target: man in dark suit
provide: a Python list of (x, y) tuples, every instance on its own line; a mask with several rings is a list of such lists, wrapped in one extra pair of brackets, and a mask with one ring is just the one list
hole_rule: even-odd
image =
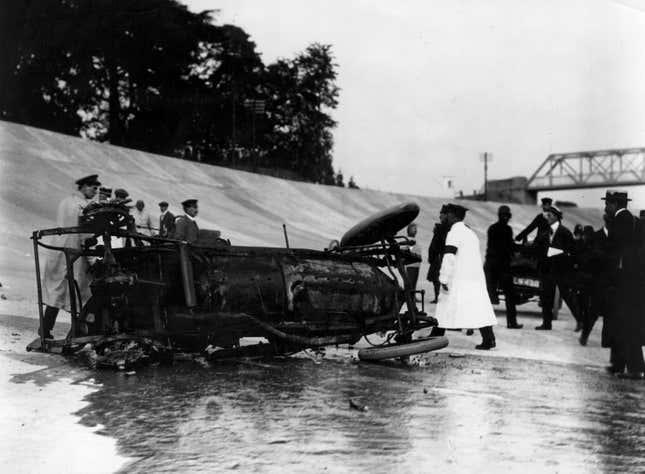
[(541, 198), (542, 213), (539, 213), (528, 226), (515, 237), (515, 240), (519, 242), (521, 241), (525, 241), (531, 232), (537, 229), (539, 234), (548, 232), (549, 225), (544, 216), (544, 214), (551, 206), (553, 201), (550, 197)]
[(175, 230), (173, 236), (174, 239), (185, 241), (192, 244), (198, 240), (199, 230), (197, 223), (195, 222), (195, 218), (198, 213), (198, 201), (195, 199), (189, 199), (182, 202), (183, 209), (185, 214), (177, 218), (175, 224)]
[(169, 236), (173, 234), (175, 227), (175, 217), (168, 209), (169, 204), (165, 201), (159, 202), (159, 207), (161, 212), (159, 220), (159, 236), (164, 238)]
[(626, 192), (614, 191), (607, 191), (605, 198), (605, 212), (612, 217), (608, 232), (607, 248), (608, 252), (608, 272), (611, 286), (609, 300), (609, 316), (605, 322), (609, 327), (604, 332), (607, 337), (603, 345), (611, 347), (609, 371), (625, 378), (641, 379), (645, 377), (645, 362), (642, 351), (642, 346), (645, 341), (645, 319), (643, 315), (643, 267), (640, 257), (642, 237), (641, 222), (627, 210), (628, 197)]
[(440, 210), (439, 215), (439, 222), (434, 225), (433, 236), (428, 251), (428, 263), (430, 264), (427, 276), (427, 280), (433, 283), (435, 297), (432, 303), (437, 303), (440, 290), (439, 274), (444, 250), (446, 237), (449, 230), (449, 227), (446, 221), (447, 215), (446, 213), (447, 205), (443, 205)]
[(498, 304), (497, 287), (500, 286), (504, 291), (506, 309), (507, 327), (511, 329), (519, 329), (523, 326), (517, 323), (515, 301), (510, 264), (515, 245), (513, 241), (512, 229), (508, 224), (512, 215), (509, 206), (503, 205), (498, 208), (498, 221), (489, 227), (487, 233), (487, 247), (484, 268), (488, 293), (492, 304)]
[(606, 268), (608, 225), (609, 220), (606, 214), (603, 217), (605, 224), (602, 228), (596, 231), (591, 235), (589, 246), (584, 249), (584, 255), (578, 258), (582, 261), (580, 270), (584, 273), (586, 294), (586, 304), (582, 315), (583, 325), (579, 341), (582, 346), (586, 345), (590, 334), (599, 316), (605, 317), (607, 310), (607, 299), (609, 283), (605, 269)]
[(552, 330), (553, 309), (556, 285), (560, 290), (561, 295), (577, 321), (581, 324), (575, 293), (572, 288), (573, 272), (573, 256), (575, 244), (571, 231), (561, 224), (562, 212), (556, 206), (550, 206), (544, 214), (545, 219), (549, 226), (549, 234), (548, 247), (546, 242), (541, 251), (542, 255), (540, 265), (542, 285), (542, 309), (543, 323), (534, 329), (541, 330)]

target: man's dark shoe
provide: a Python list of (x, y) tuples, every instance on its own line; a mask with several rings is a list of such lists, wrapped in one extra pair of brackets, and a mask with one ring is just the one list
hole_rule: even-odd
[(589, 334), (583, 331), (580, 336), (579, 339), (579, 341), (580, 345), (585, 346), (587, 345)]
[(438, 299), (436, 298), (432, 300), (431, 303), (432, 304), (436, 304), (438, 303)]
[(611, 374), (618, 374), (623, 372), (623, 369), (615, 367), (616, 366), (611, 365), (605, 367), (605, 371)]
[(552, 328), (549, 324), (548, 326), (543, 324), (534, 328), (536, 329), (534, 330), (552, 330)]
[(523, 324), (513, 323), (515, 324), (511, 324), (507, 325), (507, 328), (510, 329), (519, 329), (523, 328)]
[(475, 349), (482, 350), (489, 350), (496, 347), (496, 343), (494, 342), (483, 342), (480, 344), (475, 346)]
[(645, 373), (641, 372), (627, 372), (623, 373), (619, 373), (617, 376), (619, 378), (624, 379), (637, 380), (641, 380), (645, 379)]
[(474, 330), (472, 329), (467, 329), (466, 334), (468, 336), (470, 336), (474, 334)]

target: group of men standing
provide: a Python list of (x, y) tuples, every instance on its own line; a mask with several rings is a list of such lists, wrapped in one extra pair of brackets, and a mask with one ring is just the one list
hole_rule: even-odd
[[(199, 229), (195, 219), (198, 212), (198, 200), (189, 198), (181, 203), (185, 214), (175, 217), (168, 209), (168, 203), (164, 201), (159, 203), (161, 213), (158, 222), (158, 227), (154, 226), (153, 219), (145, 209), (145, 203), (139, 199), (130, 211), (131, 217), (130, 230), (140, 235), (174, 239), (193, 243), (198, 240)], [(45, 263), (42, 284), (43, 301), (46, 305), (43, 315), (43, 326), (39, 329), (45, 338), (53, 338), (51, 333), (60, 309), (71, 312), (71, 303), (70, 286), (67, 280), (67, 267), (64, 252), (51, 252)], [(112, 193), (111, 189), (101, 187), (97, 174), (82, 177), (76, 181), (77, 191), (61, 201), (58, 207), (56, 222), (58, 227), (77, 227), (85, 207), (94, 202), (110, 200)], [(77, 257), (72, 264), (81, 305), (87, 301), (91, 294), (90, 289), (89, 260), (84, 257)], [(91, 236), (87, 234), (65, 234), (57, 236), (55, 246), (81, 250)], [(118, 202), (130, 203), (128, 191), (116, 188), (113, 199)], [(153, 233), (158, 229), (158, 234)]]
[[(169, 211), (169, 205), (167, 201), (162, 201), (158, 203), (160, 213), (155, 226), (155, 220), (151, 214), (145, 209), (145, 204), (143, 200), (137, 200), (134, 207), (130, 211), (134, 226), (137, 233), (149, 236), (156, 236), (164, 238), (171, 238), (193, 242), (197, 240), (198, 236), (198, 228), (194, 218), (198, 212), (198, 201), (195, 199), (189, 199), (181, 202), (184, 214), (176, 217), (173, 213)], [(128, 193), (124, 190), (120, 189), (115, 191), (116, 198), (124, 200), (128, 198)]]
[[(563, 212), (548, 198), (542, 199), (542, 210), (528, 226), (514, 238), (509, 222), (512, 216), (509, 206), (503, 205), (498, 208), (498, 221), (488, 228), (486, 254), (482, 273), (477, 237), (463, 222), (465, 207), (450, 204), (442, 206), (428, 251), (429, 270), (427, 278), (435, 287), (436, 315), (439, 325), (432, 335), (441, 335), (446, 328), (480, 328), (483, 340), (477, 349), (489, 349), (495, 346), (491, 305), (499, 303), (498, 290), (505, 296), (507, 328), (520, 330), (523, 326), (517, 322), (516, 299), (511, 268), (512, 257), (519, 248), (528, 253), (537, 264), (536, 268), (540, 283), (542, 323), (535, 330), (551, 330), (557, 289), (576, 320), (576, 330), (581, 332), (579, 341), (584, 346), (599, 315), (603, 317), (602, 345), (611, 349), (609, 371), (628, 378), (645, 378), (645, 369), (642, 348), (645, 343), (645, 260), (645, 222), (632, 215), (627, 209), (628, 197), (626, 192), (606, 191), (604, 226), (595, 231), (589, 226), (574, 235), (562, 222)], [(524, 241), (535, 229), (536, 237), (530, 245), (518, 246), (515, 241)], [(481, 299), (482, 277), (488, 294), (487, 301)]]

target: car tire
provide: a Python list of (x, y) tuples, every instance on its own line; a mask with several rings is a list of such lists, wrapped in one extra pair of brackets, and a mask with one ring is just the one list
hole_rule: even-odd
[(443, 335), (438, 337), (431, 337), (415, 340), (411, 342), (402, 344), (395, 344), (365, 348), (358, 351), (358, 356), (360, 360), (367, 361), (375, 361), (403, 357), (441, 349), (448, 345), (448, 339)]

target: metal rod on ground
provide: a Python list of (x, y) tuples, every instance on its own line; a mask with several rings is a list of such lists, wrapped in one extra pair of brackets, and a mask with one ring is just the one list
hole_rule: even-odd
[(287, 225), (283, 224), (283, 229), (285, 240), (287, 250), (288, 249), (290, 248), (287, 231), (286, 226)]
[(34, 257), (36, 274), (38, 302), (39, 320), (40, 327), (39, 325), (41, 349), (45, 351), (45, 337), (43, 308), (41, 279), (39, 259), (39, 255), (37, 231), (32, 234), (32, 238), (34, 247)]

